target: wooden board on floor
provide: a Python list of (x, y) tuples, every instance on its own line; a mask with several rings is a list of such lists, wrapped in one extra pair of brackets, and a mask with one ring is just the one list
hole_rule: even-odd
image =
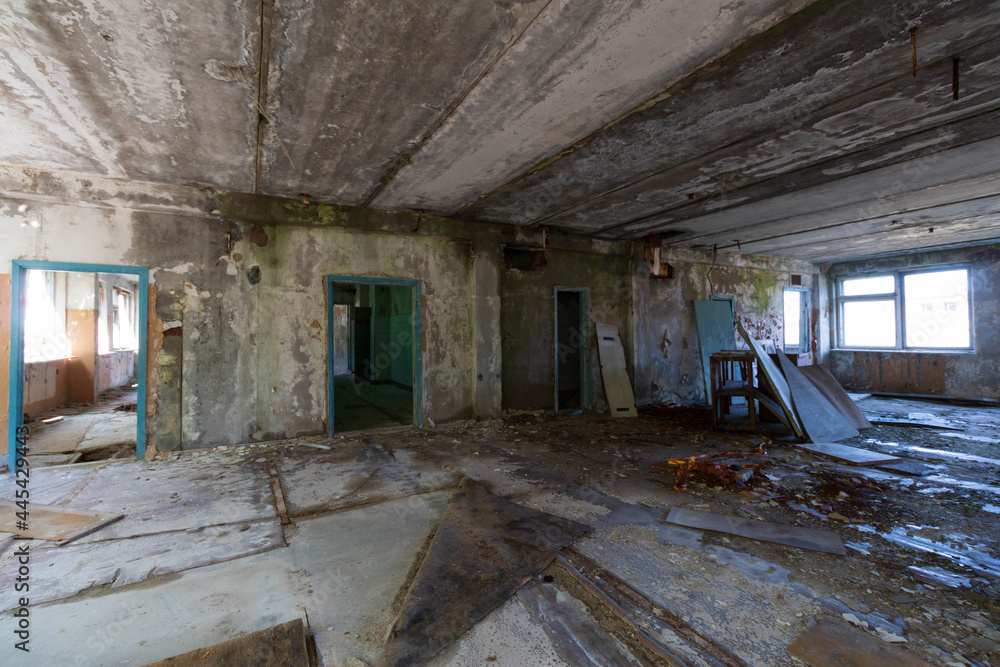
[(923, 420), (917, 420), (877, 417), (868, 419), (872, 424), (909, 427), (922, 428), (928, 428), (957, 431), (964, 431), (965, 429), (942, 422)]
[(1, 500), (0, 505), (0, 531), (64, 544), (95, 531), (122, 518), (124, 515), (111, 515), (37, 504), (33, 503), (28, 505), (27, 530), (19, 530), (17, 525), (19, 521), (17, 513), (22, 511), (13, 500)]
[(819, 365), (813, 365), (798, 368), (803, 374), (830, 403), (834, 405), (843, 416), (857, 429), (861, 430), (871, 427), (871, 424), (857, 405), (853, 395), (847, 393), (826, 367)]
[(226, 667), (234, 665), (266, 665), (270, 667), (310, 667), (304, 626), (301, 619), (288, 622), (259, 631), (246, 634), (217, 644), (153, 663), (148, 664), (147, 667)]
[(806, 549), (841, 555), (847, 554), (839, 535), (832, 532), (766, 522), (728, 515), (724, 515), (673, 507), (666, 518), (666, 522), (686, 527), (713, 531)]
[(835, 442), (859, 436), (859, 432), (836, 407), (831, 404), (805, 376), (798, 367), (782, 351), (778, 351), (777, 356), (791, 395), (793, 406), (807, 436), (813, 442)]
[(933, 472), (932, 468), (918, 461), (911, 459), (901, 458), (898, 462), (894, 462), (885, 464), (879, 464), (874, 466), (879, 470), (896, 474), (918, 477), (927, 476)]
[(711, 405), (710, 355), (720, 351), (733, 349), (735, 343), (733, 314), (731, 302), (718, 300), (694, 300), (694, 306), (706, 395), (706, 401)]
[(623, 348), (617, 327), (600, 323), (595, 323), (602, 377), (610, 412), (613, 417), (637, 417), (637, 413), (630, 379), (627, 373)]
[(881, 667), (931, 667), (931, 665), (913, 654), (897, 646), (883, 641), (868, 633), (835, 619), (826, 618), (822, 620), (815, 626), (797, 638), (786, 650), (794, 656), (815, 667), (870, 667), (875, 664)]
[(867, 466), (900, 462), (900, 458), (836, 443), (814, 443), (810, 444), (796, 444), (796, 448), (805, 451), (848, 465), (857, 466)]
[(740, 333), (757, 359), (759, 372), (764, 378), (785, 414), (787, 422), (798, 437), (805, 437), (801, 423), (795, 413), (792, 403), (790, 391), (787, 383), (777, 366), (764, 349), (760, 342), (750, 336), (741, 323), (737, 320), (736, 324)]

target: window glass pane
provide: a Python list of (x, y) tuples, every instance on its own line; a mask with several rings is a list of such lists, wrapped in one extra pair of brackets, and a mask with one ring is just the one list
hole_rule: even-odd
[(800, 345), (801, 323), (801, 292), (793, 290), (784, 290), (784, 342), (785, 348), (791, 347), (796, 348)]
[(843, 345), (847, 347), (896, 347), (896, 329), (895, 302), (891, 300), (861, 301), (843, 302), (842, 307), (843, 329)]
[(895, 292), (895, 281), (892, 275), (885, 276), (875, 276), (860, 278), (844, 279), (841, 284), (843, 296), (857, 296), (881, 294), (891, 294)]
[(912, 274), (904, 276), (905, 304), (904, 308), (906, 345), (910, 347), (933, 348), (966, 348), (970, 346), (968, 276), (967, 269)]

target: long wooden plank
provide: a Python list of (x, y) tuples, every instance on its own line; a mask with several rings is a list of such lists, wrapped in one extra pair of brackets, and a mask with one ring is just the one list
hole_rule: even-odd
[(836, 619), (826, 618), (795, 640), (786, 650), (792, 655), (815, 667), (870, 667), (874, 665), (881, 667), (931, 667), (931, 665), (906, 650), (886, 642)]
[(722, 515), (673, 507), (666, 518), (667, 522), (682, 526), (718, 532), (817, 551), (841, 555), (847, 555), (839, 535), (832, 532), (753, 520), (729, 515)]
[(769, 386), (785, 414), (788, 423), (797, 437), (805, 437), (801, 423), (795, 413), (792, 403), (790, 391), (787, 383), (778, 368), (759, 342), (747, 333), (741, 322), (737, 320), (736, 324), (740, 333), (757, 358), (758, 368)]
[(791, 426), (781, 407), (774, 401), (763, 393), (757, 392), (756, 397), (757, 401), (779, 420), (783, 424), (791, 430)]
[(919, 477), (930, 475), (933, 471), (933, 468), (917, 461), (910, 459), (900, 459), (899, 462), (884, 464), (879, 464), (875, 466), (877, 469), (896, 474)]
[(814, 442), (834, 442), (859, 436), (859, 432), (836, 407), (831, 404), (802, 373), (797, 365), (792, 362), (781, 350), (777, 354), (782, 371), (789, 386), (793, 406), (809, 439)]
[(805, 451), (849, 465), (876, 465), (900, 462), (902, 458), (889, 456), (883, 454), (836, 443), (813, 443), (811, 444), (796, 444), (796, 448)]
[(617, 326), (599, 323), (595, 323), (602, 376), (610, 412), (613, 417), (638, 417), (630, 379), (627, 373), (624, 352)]
[(711, 354), (725, 350), (733, 349), (735, 341), (734, 332), (734, 323), (732, 307), (729, 301), (695, 300), (694, 305), (696, 324), (698, 333), (706, 400), (711, 405), (711, 398), (710, 358)]
[(17, 514), (21, 510), (14, 501), (2, 500), (0, 504), (0, 531), (7, 532), (32, 538), (58, 542), (63, 544), (83, 536), (122, 518), (124, 515), (105, 514), (37, 504), (28, 504), (27, 530), (18, 527), (19, 520)]
[(955, 426), (946, 423), (926, 420), (915, 420), (896, 418), (878, 417), (868, 419), (872, 424), (909, 427), (922, 428), (927, 428), (957, 431), (963, 431), (966, 429)]
[(810, 365), (799, 369), (821, 394), (827, 398), (848, 420), (858, 430), (870, 428), (871, 424), (857, 405), (855, 399), (847, 392), (843, 388), (826, 367), (819, 365)]

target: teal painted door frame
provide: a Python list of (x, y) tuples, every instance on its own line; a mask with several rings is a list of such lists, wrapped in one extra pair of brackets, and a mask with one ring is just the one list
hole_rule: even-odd
[(422, 403), (422, 387), (423, 383), (422, 368), (423, 341), (422, 334), (422, 282), (417, 280), (359, 277), (343, 275), (328, 275), (327, 280), (327, 291), (328, 361), (327, 365), (328, 383), (328, 434), (331, 438), (334, 434), (334, 379), (333, 366), (335, 353), (333, 303), (333, 284), (357, 284), (406, 286), (413, 288), (414, 339), (413, 344), (414, 353), (413, 402), (413, 424), (419, 426), (423, 424), (424, 418)]
[(137, 325), (139, 344), (137, 370), (137, 457), (141, 459), (145, 456), (146, 434), (146, 364), (148, 325), (148, 285), (149, 271), (146, 267), (58, 262), (13, 260), (11, 272), (11, 300), (10, 383), (8, 405), (8, 473), (14, 473), (18, 466), (20, 457), (17, 446), (17, 436), (23, 424), (24, 374), (24, 323), (26, 300), (24, 287), (27, 270), (91, 273), (105, 273), (131, 275), (139, 277), (139, 313)]

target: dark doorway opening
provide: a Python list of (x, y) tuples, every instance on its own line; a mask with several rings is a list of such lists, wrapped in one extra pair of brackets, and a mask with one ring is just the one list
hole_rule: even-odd
[(555, 328), (556, 410), (574, 410), (586, 407), (589, 401), (588, 392), (587, 372), (589, 333), (586, 292), (582, 289), (566, 288), (557, 288), (555, 294)]
[(416, 380), (419, 376), (417, 346), (417, 287), (411, 284), (370, 279), (363, 282), (330, 281), (330, 367), (332, 402), (331, 419), (332, 431), (337, 433), (414, 424), (416, 411)]

